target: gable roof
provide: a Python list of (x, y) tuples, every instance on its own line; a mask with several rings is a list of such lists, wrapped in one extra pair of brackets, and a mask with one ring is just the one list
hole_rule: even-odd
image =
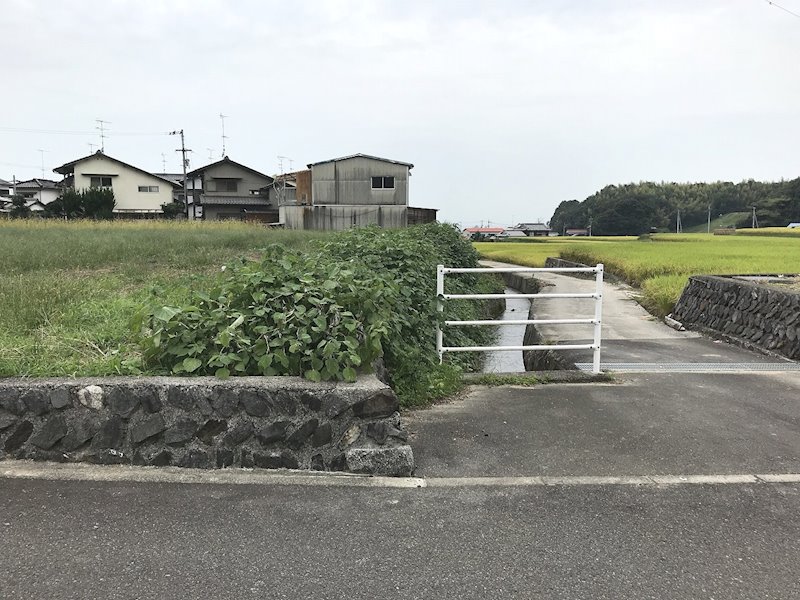
[(414, 167), (413, 163), (404, 162), (361, 153), (357, 153), (337, 158), (307, 164), (310, 169), (313, 166), (333, 162), (338, 162), (355, 158), (366, 158), (394, 164), (406, 166), (410, 169)]
[(209, 169), (218, 165), (225, 164), (236, 166), (258, 176), (265, 178), (273, 182), (273, 177), (257, 171), (247, 166), (231, 160), (227, 155), (220, 160), (193, 170), (187, 173), (187, 177), (197, 175)]
[(99, 150), (97, 152), (70, 162), (64, 164), (52, 170), (65, 176), (74, 173), (74, 166), (88, 159), (100, 157), (111, 161), (136, 171), (153, 177), (175, 186), (180, 185), (175, 182), (163, 177), (134, 166), (112, 157)]
[(16, 184), (17, 189), (58, 189), (58, 185), (57, 182), (50, 180), (38, 178), (34, 178), (34, 179), (23, 181)]
[(468, 227), (463, 230), (464, 232), (471, 233), (499, 234), (504, 232), (506, 230), (501, 227)]

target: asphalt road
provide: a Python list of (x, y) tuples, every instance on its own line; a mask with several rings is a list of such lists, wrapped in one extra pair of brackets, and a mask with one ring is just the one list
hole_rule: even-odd
[(533, 387), (475, 387), (461, 399), (410, 414), (405, 417), (417, 463), (417, 475), (425, 477), (664, 475), (762, 473), (800, 473), (800, 373), (644, 374), (619, 376), (619, 384), (558, 384)]
[(590, 486), (395, 489), (111, 483), (5, 480), (0, 488), (0, 597), (5, 599), (320, 598), (401, 598), (406, 599), (451, 598), (676, 598), (800, 598), (800, 490), (797, 485), (672, 486), (668, 487)]

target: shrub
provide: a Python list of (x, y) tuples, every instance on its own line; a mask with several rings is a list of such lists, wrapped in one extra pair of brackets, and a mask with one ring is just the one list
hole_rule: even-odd
[[(241, 260), (229, 266), (219, 285), (208, 293), (194, 292), (183, 306), (152, 306), (144, 316), (143, 354), (150, 367), (180, 374), (253, 375), (300, 375), (313, 380), (354, 380), (358, 371), (371, 370), (374, 359), (382, 356), (393, 385), (404, 404), (421, 404), (450, 393), (460, 386), (460, 370), (474, 366), (477, 358), (458, 353), (441, 366), (435, 350), (435, 323), (446, 318), (473, 319), (485, 316), (486, 306), (479, 303), (449, 303), (445, 312), (438, 314), (435, 295), (436, 264), (464, 267), (477, 266), (477, 253), (451, 226), (434, 224), (391, 231), (374, 227), (341, 232), (303, 252), (290, 251), (280, 246), (269, 247), (259, 261)], [(464, 275), (448, 283), (448, 293), (479, 289), (493, 291), (503, 288), (494, 278)], [(487, 343), (493, 334), (485, 328), (462, 328), (449, 333), (446, 343), (456, 345)]]

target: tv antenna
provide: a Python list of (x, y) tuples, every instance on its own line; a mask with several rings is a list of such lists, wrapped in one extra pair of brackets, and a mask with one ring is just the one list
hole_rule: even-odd
[(165, 153), (162, 152), (161, 154), (162, 158), (162, 169), (163, 173), (166, 173), (166, 162)]
[(40, 153), (41, 163), (41, 174), (43, 180), (45, 178), (45, 176), (44, 155), (46, 151), (42, 149), (40, 149), (36, 150)]
[(219, 116), (221, 120), (222, 130), (222, 156), (225, 157), (226, 155), (226, 141), (227, 137), (225, 133), (225, 118), (229, 117), (221, 113), (220, 112)]
[(87, 143), (90, 148), (90, 154), (94, 154), (94, 148), (98, 147), (97, 146), (97, 145), (90, 142), (88, 143)]
[(106, 133), (105, 126), (111, 122), (100, 119), (96, 119), (97, 124), (99, 125), (95, 128), (98, 129), (100, 133), (100, 151), (104, 154), (104, 144)]
[(206, 149), (208, 152), (208, 160), (211, 161), (213, 160), (213, 149), (211, 148), (206, 148)]

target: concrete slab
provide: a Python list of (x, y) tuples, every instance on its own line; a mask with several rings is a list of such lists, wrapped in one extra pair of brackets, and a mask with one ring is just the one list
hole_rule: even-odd
[(572, 385), (566, 384), (532, 387), (475, 387), (462, 399), (406, 415), (417, 462), (417, 477), (438, 477), (719, 475), (750, 473), (800, 473), (800, 373), (766, 374), (668, 374), (618, 375), (619, 384)]

